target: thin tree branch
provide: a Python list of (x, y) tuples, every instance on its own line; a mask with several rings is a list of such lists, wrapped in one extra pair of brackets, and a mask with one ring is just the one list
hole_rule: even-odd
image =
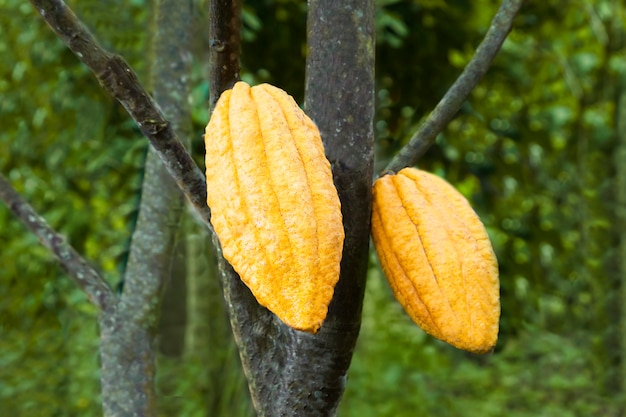
[(210, 211), (206, 204), (206, 185), (204, 176), (176, 136), (170, 124), (165, 118), (155, 102), (139, 82), (135, 73), (121, 56), (106, 51), (100, 46), (82, 23), (62, 0), (29, 0), (51, 28), (82, 62), (90, 68), (104, 89), (122, 104), (158, 153), (172, 176), (204, 222), (210, 227)]
[(495, 16), (485, 37), (478, 47), (474, 56), (454, 83), (417, 131), (386, 167), (384, 171), (396, 172), (405, 167), (414, 165), (417, 161), (428, 149), (434, 142), (436, 137), (454, 117), (470, 93), (487, 71), (510, 31), (514, 20), (524, 0), (504, 0)]
[(209, 26), (210, 58), (209, 75), (210, 91), (209, 108), (212, 110), (222, 92), (233, 86), (240, 76), (240, 66), (241, 0), (209, 0)]
[(62, 267), (85, 293), (90, 301), (102, 310), (106, 310), (112, 301), (114, 294), (111, 288), (95, 269), (91, 267), (85, 259), (69, 244), (65, 240), (61, 235), (51, 228), (43, 218), (21, 197), (4, 176), (0, 174), (0, 198), (7, 206), (38, 239), (46, 247), (56, 256)]

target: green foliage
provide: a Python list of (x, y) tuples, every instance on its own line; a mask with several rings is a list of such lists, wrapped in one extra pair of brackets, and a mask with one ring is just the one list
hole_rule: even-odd
[(218, 416), (236, 416), (241, 417), (254, 416), (254, 411), (248, 397), (247, 385), (242, 372), (234, 371), (240, 365), (236, 346), (232, 342), (229, 349), (225, 349), (217, 344), (210, 346), (212, 352), (202, 357), (187, 356), (183, 360), (160, 357), (158, 361), (159, 371), (158, 376), (160, 412), (164, 417), (173, 415), (189, 417)]
[(518, 417), (547, 416), (579, 416), (586, 415), (621, 416), (624, 405), (624, 398), (615, 399), (602, 394), (594, 387), (597, 376), (593, 363), (597, 360), (586, 332), (577, 331), (567, 337), (546, 331), (523, 331), (514, 339), (510, 339), (494, 354), (482, 357), (464, 353), (431, 338), (414, 325), (395, 301), (377, 265), (372, 261), (368, 279), (362, 329), (349, 375), (347, 390), (339, 412), (340, 416), (384, 417), (425, 416), (493, 416), (512, 415)]
[[(131, 203), (135, 201), (139, 168), (146, 145), (138, 131), (128, 120), (122, 109), (103, 93), (95, 79), (57, 39), (27, 2), (0, 0), (0, 63), (0, 118), (2, 125), (0, 132), (0, 170), (35, 208), (106, 276), (115, 280), (119, 261), (127, 235), (127, 218)], [(53, 257), (4, 209), (0, 210), (0, 241), (2, 264), (0, 271), (0, 394), (3, 413), (14, 415), (95, 415), (100, 414), (97, 328), (96, 313), (82, 293), (61, 271)]]
[[(520, 17), (522, 24), (507, 41), (488, 77), (471, 96), (472, 113), (461, 114), (440, 138), (438, 146), (445, 158), (425, 162), (442, 168), (453, 182), (474, 176), (480, 185), (473, 197), (497, 240), (497, 249), (501, 265), (504, 300), (503, 333), (515, 334), (524, 327), (549, 328), (556, 332), (571, 333), (571, 322), (577, 322), (577, 328), (591, 332), (612, 326), (614, 322), (608, 314), (610, 299), (606, 295), (616, 287), (620, 277), (610, 274), (613, 253), (610, 242), (614, 239), (613, 220), (612, 178), (614, 169), (610, 163), (615, 137), (614, 109), (617, 80), (610, 68), (611, 39), (598, 37), (592, 29), (602, 2), (589, 2), (588, 13), (580, 14), (568, 8), (545, 6), (547, 10), (525, 9)], [(600, 22), (602, 27), (611, 28), (613, 16), (606, 14)], [(595, 346), (597, 353), (607, 356), (606, 347)], [(554, 38), (556, 31), (567, 32), (570, 36)], [(538, 13), (551, 18), (539, 18)]]
[(243, 79), (253, 84), (267, 82), (274, 84), (289, 92), (298, 102), (302, 102), (304, 95), (304, 74), (306, 54), (306, 2), (291, 0), (254, 0), (245, 2), (243, 12), (244, 31), (241, 60), (244, 70)]

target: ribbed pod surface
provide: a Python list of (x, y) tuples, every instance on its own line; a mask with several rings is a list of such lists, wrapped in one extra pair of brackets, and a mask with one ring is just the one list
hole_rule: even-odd
[(426, 332), (461, 349), (477, 353), (485, 353), (493, 349), (497, 340), (500, 311), (498, 270), (497, 261), (484, 226), (465, 198), (453, 187), (440, 177), (414, 168), (405, 168), (396, 175), (385, 175), (376, 181), (373, 188), (372, 236), (384, 272), (397, 299), (411, 318)]
[(265, 306), (289, 326), (302, 331), (316, 332), (324, 320), (339, 276), (344, 236), (340, 203), (318, 129), (297, 105), (293, 99), (282, 90), (267, 84), (251, 87), (239, 81), (232, 89), (223, 93), (215, 107), (205, 134), (206, 156), (207, 201), (212, 213), (211, 222), (221, 243), (224, 255), (261, 305)]

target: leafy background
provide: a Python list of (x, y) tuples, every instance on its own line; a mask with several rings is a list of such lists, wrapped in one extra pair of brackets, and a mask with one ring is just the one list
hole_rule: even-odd
[[(500, 262), (502, 303), (501, 335), (494, 354), (480, 357), (460, 352), (431, 338), (413, 325), (393, 298), (372, 252), (360, 339), (354, 357), (340, 416), (625, 416), (626, 352), (624, 297), (626, 284), (623, 246), (624, 162), (620, 157), (626, 134), (618, 116), (626, 104), (626, 7), (620, 0), (527, 1), (492, 68), (419, 165), (444, 176), (468, 197), (488, 228)], [(147, 142), (121, 108), (104, 93), (88, 70), (58, 41), (26, 1), (0, 0), (0, 169), (33, 206), (107, 277), (114, 287), (123, 269), (137, 207)], [(0, 213), (0, 407), (6, 415), (68, 416), (100, 414), (96, 312), (50, 256), (2, 205)], [(377, 68), (376, 165), (379, 171), (404, 143), (470, 59), (500, 2), (489, 0), (377, 0)], [(212, 295), (203, 301), (206, 325), (186, 330), (187, 340), (206, 334), (197, 347), (179, 355), (160, 355), (158, 375), (162, 415), (199, 416), (253, 415), (224, 312), (217, 282), (208, 285)], [(251, 0), (244, 3), (243, 77), (250, 82), (272, 82), (302, 101), (304, 80), (306, 2), (294, 0)], [(68, 2), (105, 46), (123, 55), (149, 86), (153, 3), (144, 0), (76, 1)], [(207, 120), (206, 3), (196, 0), (192, 94), (195, 156), (202, 165), (202, 132)], [(193, 221), (186, 222), (187, 235), (204, 240)], [(202, 261), (209, 249), (192, 254)], [(210, 276), (210, 258), (203, 267)]]

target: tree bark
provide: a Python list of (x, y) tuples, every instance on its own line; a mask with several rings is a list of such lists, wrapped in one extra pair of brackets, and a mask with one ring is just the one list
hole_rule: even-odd
[(135, 318), (125, 312), (119, 305), (114, 308), (109, 308), (101, 313), (99, 320), (101, 347), (100, 355), (102, 364), (101, 369), (102, 396), (104, 416), (109, 417), (125, 417), (131, 415), (144, 417), (152, 417), (157, 415), (154, 381), (155, 369), (154, 364), (153, 339), (154, 335), (141, 323), (136, 322)]
[(211, 112), (223, 90), (231, 88), (240, 77), (241, 19), (241, 0), (209, 0), (209, 58), (210, 62), (209, 77), (210, 88), (209, 107)]
[(305, 109), (318, 126), (325, 146), (327, 157), (331, 161), (335, 183), (341, 200), (346, 237), (341, 268), (341, 278), (337, 286), (326, 324), (346, 334), (346, 339), (356, 339), (359, 328), (368, 257), (374, 150), (373, 118), (374, 114), (374, 51), (375, 47), (374, 12), (374, 2), (357, 0), (338, 2), (330, 0), (309, 0), (307, 39), (309, 48), (306, 71)]
[[(172, 127), (187, 149), (191, 149), (191, 109), (188, 98), (191, 92), (190, 84), (191, 68), (191, 33), (192, 5), (191, 1), (182, 1), (162, 0), (157, 2), (153, 48), (152, 82), (154, 98), (159, 104), (166, 118), (172, 123)], [(158, 172), (154, 179), (160, 186), (159, 193), (173, 196), (169, 210), (171, 216), (164, 216), (156, 226), (165, 229), (170, 250), (162, 265), (156, 265), (163, 275), (161, 279), (166, 287), (163, 297), (159, 334), (159, 348), (162, 352), (171, 356), (183, 355), (186, 314), (186, 280), (184, 264), (185, 251), (180, 224), (185, 201), (183, 195), (154, 150), (150, 147), (146, 164), (154, 165)]]
[[(102, 382), (103, 407), (106, 416), (131, 415), (156, 416), (156, 399), (154, 383), (155, 368), (154, 357), (156, 332), (164, 286), (170, 278), (174, 255), (175, 238), (184, 203), (181, 192), (154, 150), (150, 147), (146, 161), (142, 193), (136, 228), (133, 233), (123, 292), (116, 308), (103, 311), (101, 320)], [(188, 102), (190, 65), (188, 24), (191, 14), (191, 3), (168, 0), (160, 0), (157, 9), (157, 26), (155, 36), (155, 58), (153, 72), (154, 96), (178, 137), (189, 137), (191, 128)]]

